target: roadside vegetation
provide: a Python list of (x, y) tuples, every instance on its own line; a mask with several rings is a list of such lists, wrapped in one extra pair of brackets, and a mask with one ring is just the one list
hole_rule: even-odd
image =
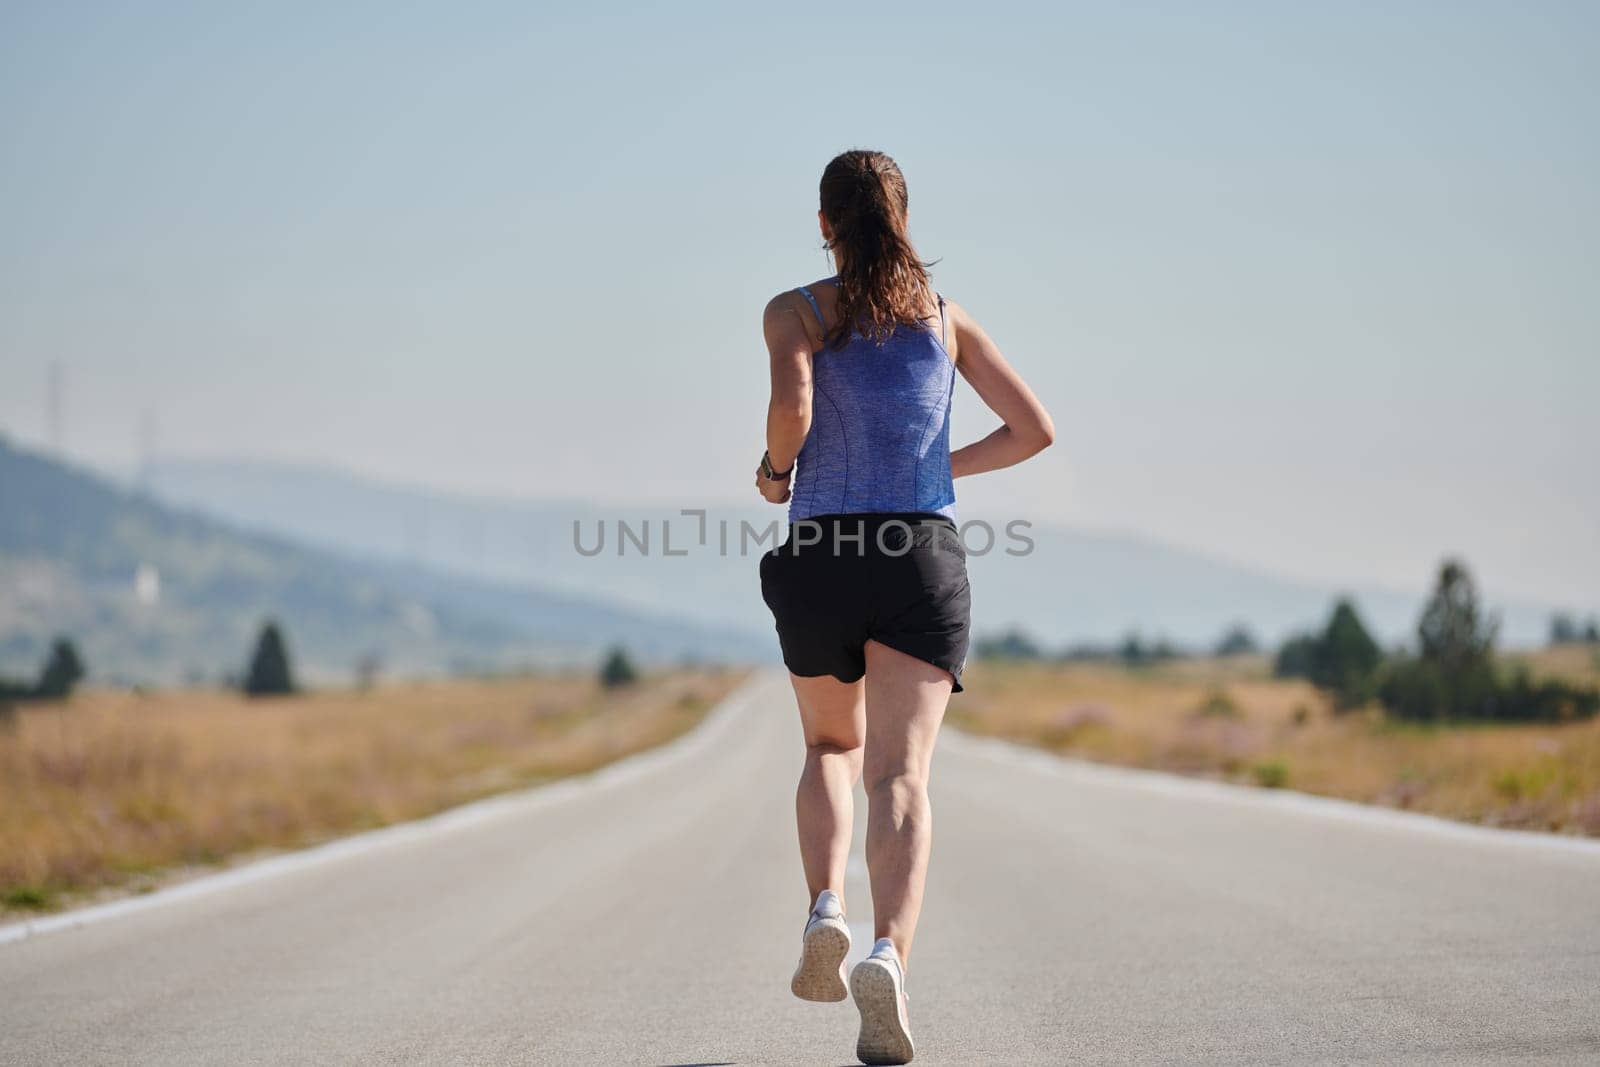
[(1340, 797), (1494, 825), (1600, 836), (1600, 634), (1594, 624), (1558, 616), (1552, 623), (1550, 648), (1506, 654), (1495, 650), (1496, 623), (1483, 612), (1467, 568), (1452, 560), (1442, 567), (1432, 594), (1420, 612), (1414, 643), (1387, 652), (1372, 638), (1352, 601), (1340, 600), (1323, 626), (1293, 637), (1272, 655), (1236, 626), (1205, 656), (1130, 637), (1119, 646), (1071, 649), (1051, 658), (1025, 635), (1011, 634), (979, 645), (979, 661), (969, 668), (969, 693), (951, 703), (951, 722), (973, 732), (1003, 737), (1095, 760)]
[(67, 699), (18, 702), (0, 725), (0, 915), (54, 907), (102, 889), (143, 890), (186, 868), (216, 864), (234, 855), (305, 846), (337, 835), (416, 818), (486, 795), (583, 772), (673, 738), (693, 726), (740, 679), (738, 673), (704, 668), (642, 673), (626, 662), (626, 681), (614, 661), (604, 679), (594, 671), (392, 684), (347, 690), (295, 692), (281, 636), (274, 629), (240, 689), (134, 692), (82, 689)]

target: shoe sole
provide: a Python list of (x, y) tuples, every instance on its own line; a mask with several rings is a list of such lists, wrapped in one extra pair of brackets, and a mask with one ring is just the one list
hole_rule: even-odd
[(912, 1039), (901, 1021), (898, 991), (890, 965), (868, 958), (855, 967), (850, 978), (851, 992), (860, 1014), (861, 1024), (856, 1050), (857, 1058), (866, 1065), (894, 1065), (910, 1063), (914, 1054)]
[(836, 1002), (844, 1000), (848, 994), (841, 972), (841, 966), (849, 950), (850, 940), (847, 927), (828, 921), (814, 923), (804, 934), (801, 960), (790, 985), (794, 995), (803, 1000), (815, 1002)]

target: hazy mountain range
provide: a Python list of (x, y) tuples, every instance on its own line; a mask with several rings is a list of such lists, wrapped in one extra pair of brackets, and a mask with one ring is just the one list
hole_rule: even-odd
[(0, 436), (0, 673), (31, 677), (53, 634), (68, 634), (78, 643), (96, 680), (133, 682), (212, 681), (241, 672), (262, 619), (282, 620), (299, 673), (311, 680), (349, 678), (358, 659), (374, 656), (388, 674), (411, 675), (588, 660), (614, 641), (649, 659), (748, 659), (770, 654), (770, 643), (736, 627), (696, 624), (516, 580), (488, 581), (378, 553), (351, 542), (310, 545), (292, 539), (294, 522), (238, 524), (119, 486), (102, 476), (14, 446)]
[[(238, 524), (338, 550), (501, 582), (527, 583), (713, 626), (735, 627), (770, 643), (770, 619), (758, 593), (755, 553), (738, 551), (741, 521), (762, 530), (782, 518), (782, 508), (708, 509), (705, 544), (700, 544), (701, 520), (674, 507), (614, 507), (560, 500), (517, 501), (450, 494), (377, 482), (331, 470), (245, 460), (165, 461), (155, 464), (145, 476), (152, 492), (165, 500), (225, 517)], [(970, 558), (976, 631), (991, 634), (1017, 625), (1049, 646), (1086, 642), (1110, 643), (1131, 632), (1206, 648), (1231, 624), (1242, 621), (1269, 643), (1324, 618), (1335, 595), (1349, 592), (1381, 639), (1393, 644), (1410, 638), (1431, 575), (1419, 573), (1415, 590), (1334, 587), (1271, 575), (1200, 553), (1125, 535), (1042, 526), (1030, 530), (1034, 551), (1018, 558), (999, 550)], [(1548, 630), (1550, 607), (1499, 600), (1490, 579), (1483, 588), (1509, 643), (1540, 643)], [(649, 551), (618, 539), (619, 520)], [(590, 557), (574, 547), (592, 549), (604, 535), (603, 551)], [(728, 553), (721, 552), (721, 531), (728, 531)]]

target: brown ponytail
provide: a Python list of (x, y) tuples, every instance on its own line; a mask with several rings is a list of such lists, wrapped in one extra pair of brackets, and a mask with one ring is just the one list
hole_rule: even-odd
[(919, 259), (907, 233), (908, 194), (904, 177), (894, 160), (884, 153), (857, 149), (838, 154), (826, 167), (820, 182), (820, 208), (834, 235), (830, 247), (839, 266), (839, 322), (824, 338), (836, 348), (846, 343), (854, 327), (873, 340), (883, 340), (900, 324), (922, 324), (931, 286), (926, 265)]

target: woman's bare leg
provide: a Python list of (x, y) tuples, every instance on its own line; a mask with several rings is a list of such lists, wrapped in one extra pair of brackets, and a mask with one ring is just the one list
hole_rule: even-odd
[(790, 675), (800, 711), (806, 749), (805, 763), (796, 794), (796, 812), (801, 856), (809, 894), (806, 905), (809, 909), (823, 890), (832, 889), (843, 902), (844, 880), (853, 824), (853, 791), (862, 771), (865, 718), (865, 686), (862, 681), (843, 683), (829, 676), (809, 678)]
[(922, 901), (932, 830), (927, 784), (937, 734), (954, 684), (950, 673), (871, 640), (866, 644), (866, 727), (864, 770), (869, 806), (866, 852), (874, 909), (875, 938), (891, 938), (903, 966), (908, 959)]

